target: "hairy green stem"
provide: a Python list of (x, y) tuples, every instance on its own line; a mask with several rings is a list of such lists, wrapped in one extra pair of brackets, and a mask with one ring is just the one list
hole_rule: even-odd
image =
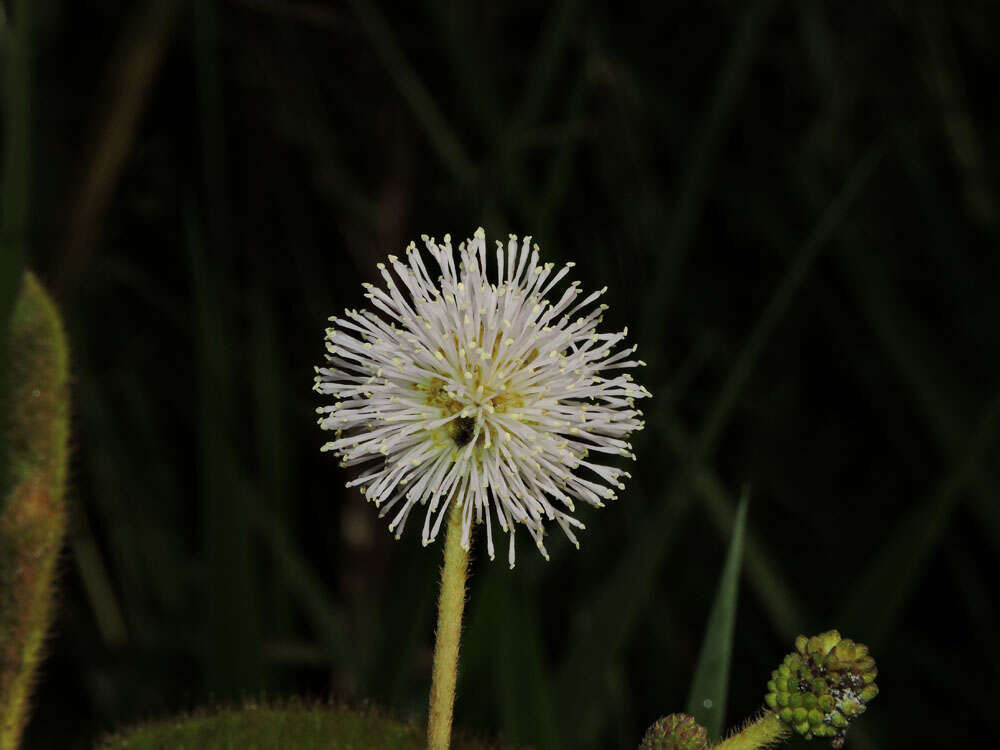
[(428, 750), (447, 750), (450, 743), (462, 616), (465, 603), (465, 589), (468, 560), (468, 550), (462, 547), (462, 507), (454, 501), (448, 515), (438, 614), (438, 618), (431, 687), (428, 729)]
[(732, 734), (722, 742), (714, 746), (712, 750), (756, 750), (760, 748), (769, 748), (787, 739), (791, 733), (791, 729), (776, 716), (772, 711), (767, 711), (756, 720), (748, 723), (741, 731)]

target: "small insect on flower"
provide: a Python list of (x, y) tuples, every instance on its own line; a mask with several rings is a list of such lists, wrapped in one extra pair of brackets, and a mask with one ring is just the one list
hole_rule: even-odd
[(320, 427), (336, 434), (323, 448), (340, 456), (342, 466), (366, 465), (346, 486), (355, 486), (385, 514), (394, 513), (388, 528), (399, 537), (412, 510), (423, 505), (423, 544), (434, 541), (452, 502), (462, 508), (462, 547), (469, 549), (472, 523), (486, 523), (488, 555), (494, 559), (493, 520), (510, 536), (508, 562), (515, 565), (514, 526), (523, 523), (545, 558), (545, 521), (555, 521), (576, 546), (573, 528), (585, 528), (573, 515), (575, 499), (600, 507), (624, 487), (622, 479), (631, 475), (604, 463), (610, 455), (636, 458), (627, 439), (644, 425), (634, 400), (651, 395), (626, 372), (645, 363), (631, 358), (636, 348), (620, 346), (628, 332), (598, 333), (605, 305), (593, 305), (607, 288), (583, 297), (576, 280), (559, 292), (553, 291), (574, 265), (539, 264), (539, 246), (511, 235), (506, 249), (497, 241), (495, 282), (488, 278), (486, 239), (482, 228), (458, 247), (457, 260), (448, 234), (441, 243), (424, 235), (422, 239), (439, 270), (432, 274), (413, 242), (407, 247), (405, 261), (388, 255), (395, 279), (383, 262), (378, 265), (386, 286), (365, 285), (367, 299), (378, 312), (347, 309), (326, 332), (327, 366), (317, 368), (315, 390), (336, 400), (318, 409)]

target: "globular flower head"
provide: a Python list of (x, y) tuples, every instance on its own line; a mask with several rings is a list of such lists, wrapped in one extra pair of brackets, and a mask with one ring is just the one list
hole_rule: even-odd
[(704, 727), (699, 725), (692, 716), (685, 714), (671, 714), (657, 720), (646, 732), (638, 750), (708, 750), (707, 731)]
[(849, 722), (866, 710), (867, 704), (878, 695), (876, 666), (867, 646), (841, 637), (838, 631), (832, 630), (810, 638), (799, 636), (796, 640), (796, 651), (786, 656), (783, 663), (772, 674), (765, 701), (780, 719), (805, 738), (824, 737), (832, 739), (834, 747), (841, 748)]
[(494, 557), (493, 523), (510, 534), (509, 563), (514, 565), (514, 526), (523, 523), (545, 557), (545, 523), (555, 521), (575, 545), (574, 529), (584, 525), (572, 515), (577, 499), (599, 507), (614, 497), (629, 474), (606, 463), (618, 455), (635, 459), (628, 437), (644, 425), (634, 400), (651, 395), (627, 373), (642, 362), (631, 358), (636, 348), (621, 346), (628, 332), (598, 332), (605, 305), (594, 305), (607, 288), (584, 296), (576, 282), (559, 287), (574, 265), (539, 264), (539, 247), (512, 235), (505, 249), (498, 241), (493, 262), (488, 261), (484, 230), (480, 229), (455, 252), (447, 234), (442, 243), (422, 237), (433, 263), (428, 263), (412, 242), (401, 259), (392, 255), (379, 267), (385, 287), (365, 284), (365, 296), (376, 310), (350, 310), (332, 318), (326, 337), (326, 366), (317, 368), (315, 391), (334, 397), (335, 403), (318, 408), (320, 427), (336, 434), (324, 447), (340, 457), (342, 466), (363, 465), (359, 477), (348, 481), (392, 518), (388, 528), (399, 536), (411, 512), (420, 505), (423, 516), (423, 544), (435, 539), (452, 502), (462, 508), (463, 546), (469, 548), (472, 524), (485, 522), (488, 555)]

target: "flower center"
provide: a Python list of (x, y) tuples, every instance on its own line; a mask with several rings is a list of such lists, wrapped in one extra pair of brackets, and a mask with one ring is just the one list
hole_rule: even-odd
[(463, 447), (469, 443), (473, 438), (475, 427), (475, 420), (470, 417), (460, 417), (447, 424), (447, 430), (450, 438), (459, 448)]
[[(433, 376), (424, 384), (417, 384), (416, 389), (425, 394), (425, 403), (440, 408), (443, 417), (459, 415), (434, 432), (437, 438), (451, 440), (458, 449), (470, 444), (476, 434), (476, 425), (479, 418), (487, 419), (489, 414), (506, 412), (524, 406), (524, 400), (518, 393), (503, 389), (482, 400), (468, 400), (448, 388), (445, 380)], [(484, 440), (487, 448), (490, 442), (485, 429), (480, 431), (480, 440)]]

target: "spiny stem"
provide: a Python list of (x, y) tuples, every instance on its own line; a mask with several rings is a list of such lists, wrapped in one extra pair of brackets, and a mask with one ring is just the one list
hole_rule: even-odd
[(791, 733), (791, 729), (776, 716), (772, 711), (767, 711), (755, 721), (750, 722), (740, 731), (732, 734), (722, 742), (713, 746), (713, 750), (756, 750), (760, 748), (769, 748), (787, 739)]
[(462, 507), (454, 501), (448, 515), (438, 613), (438, 619), (431, 686), (428, 731), (428, 750), (447, 750), (450, 741), (456, 681), (461, 624), (465, 601), (465, 586), (468, 561), (468, 550), (462, 547)]

